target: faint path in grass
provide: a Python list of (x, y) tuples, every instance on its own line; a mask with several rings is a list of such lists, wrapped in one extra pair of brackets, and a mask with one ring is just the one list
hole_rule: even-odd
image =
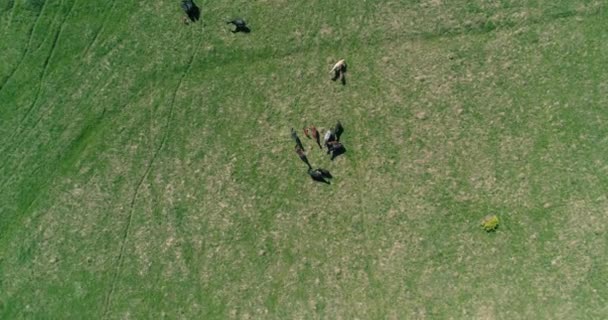
[(174, 89), (169, 107), (169, 114), (167, 117), (166, 125), (159, 144), (148, 163), (144, 172), (137, 182), (129, 207), (129, 213), (127, 219), (127, 224), (122, 235), (121, 242), (117, 259), (116, 269), (112, 278), (111, 286), (104, 300), (102, 318), (107, 318), (112, 301), (112, 297), (115, 291), (118, 277), (120, 276), (121, 271), (124, 260), (124, 253), (132, 223), (134, 214), (134, 208), (140, 188), (146, 178), (149, 174), (157, 158), (164, 146), (169, 135), (174, 112), (175, 101), (184, 79), (190, 71), (194, 60), (202, 42), (202, 39), (190, 57), (185, 70), (181, 75), (177, 85)]
[(46, 76), (50, 62), (55, 52), (56, 47), (58, 42), (65, 27), (65, 23), (70, 16), (72, 11), (75, 6), (76, 1), (77, 0), (73, 1), (67, 14), (66, 14), (54, 36), (50, 51), (47, 57), (44, 62), (43, 66), (43, 70), (40, 75), (39, 82), (34, 99), (30, 106), (27, 110), (21, 121), (21, 123), (26, 120), (30, 113), (35, 107), (40, 95), (41, 90), (44, 84), (44, 80)]
[(81, 57), (83, 57), (83, 58), (87, 56), (90, 50), (96, 42), (99, 36), (104, 30), (108, 20), (108, 18), (114, 10), (116, 4), (116, 0), (113, 0), (109, 10), (106, 10), (105, 14), (103, 18), (101, 26), (97, 29), (91, 41), (86, 47)]
[[(14, 146), (10, 152), (8, 151), (9, 147), (8, 145), (0, 151), (0, 154), (10, 154), (16, 150), (22, 145), (23, 141), (26, 141), (32, 133), (35, 133), (35, 129), (43, 117), (43, 115), (41, 115), (36, 122), (30, 129), (27, 134), (24, 134), (19, 137), (19, 142), (14, 144)], [(114, 78), (110, 77), (108, 80), (96, 87), (92, 95), (93, 99), (99, 94), (99, 92), (108, 86)], [(4, 179), (0, 184), (0, 193), (6, 191), (6, 187), (11, 179), (11, 175), (5, 174)], [(3, 176), (1, 170), (10, 162), (4, 161), (0, 161), (0, 176)], [(122, 109), (128, 105), (128, 102), (121, 106), (118, 110)], [(24, 161), (23, 159), (18, 162)]]
[[(35, 95), (33, 100), (20, 121), (17, 126), (13, 133), (7, 141), (12, 141), (18, 136), (24, 137), (24, 131), (23, 124), (35, 108), (41, 93), (49, 66), (62, 33), (65, 27), (65, 22), (68, 20), (77, 1), (73, 1), (67, 14), (66, 14), (53, 38), (53, 41), (51, 45), (51, 48), (43, 64), (43, 69), (39, 76), (39, 80)], [(20, 139), (19, 143), (16, 143), (15, 146), (19, 146), (24, 139)], [(3, 148), (0, 152), (5, 152), (7, 148)]]
[(7, 20), (5, 29), (10, 29), (10, 27), (12, 23), (14, 15), (15, 8), (16, 6), (16, 1), (14, 0), (11, 1), (9, 0), (10, 2), (10, 7), (8, 7), (6, 8), (6, 12), (9, 12), (10, 10), (10, 15)]
[(35, 32), (40, 18), (45, 10), (47, 1), (45, 1), (41, 9), (38, 13), (34, 22), (28, 33), (28, 43), (19, 61), (16, 65), (2, 81), (0, 85), (0, 94), (8, 82), (13, 76), (22, 64), (25, 58), (28, 54), (30, 50), (33, 37), (33, 35)]
[[(14, 226), (21, 226), (24, 219), (30, 214), (36, 203), (44, 192), (49, 190), (49, 187), (60, 172), (71, 169), (82, 152), (86, 148), (91, 137), (94, 136), (99, 129), (106, 115), (106, 108), (100, 114), (93, 116), (87, 121), (77, 137), (62, 150), (60, 158), (48, 164), (53, 168), (46, 172), (39, 167), (35, 168), (31, 174), (33, 176), (42, 176), (40, 183), (31, 184), (28, 194), (22, 205), (18, 205), (17, 214), (10, 217), (0, 217), (0, 226), (2, 226), (2, 232), (0, 232), (0, 249), (7, 248), (1, 245), (4, 240), (11, 239), (13, 233), (19, 229)], [(47, 211), (43, 211), (36, 215), (30, 218), (32, 223), (42, 217)], [(5, 187), (10, 179), (10, 175), (4, 182), (0, 192), (6, 192)], [(0, 251), (0, 257), (5, 253)]]

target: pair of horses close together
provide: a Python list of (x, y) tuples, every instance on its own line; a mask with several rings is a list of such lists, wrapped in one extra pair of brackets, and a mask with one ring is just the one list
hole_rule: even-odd
[[(200, 18), (200, 8), (195, 4), (193, 0), (182, 0), (181, 7), (187, 17), (184, 18), (184, 23), (187, 24), (198, 21)], [(234, 33), (241, 32), (247, 33), (251, 32), (250, 28), (248, 27), (246, 23), (243, 19), (238, 18), (228, 21), (227, 20), (227, 24), (233, 24), (236, 28), (230, 32)]]
[(341, 134), (345, 131), (340, 121), (338, 121), (334, 128), (327, 131), (324, 137), (324, 143), (327, 148), (327, 154), (331, 154), (331, 160), (333, 160), (338, 156), (346, 151), (343, 145), (340, 141)]

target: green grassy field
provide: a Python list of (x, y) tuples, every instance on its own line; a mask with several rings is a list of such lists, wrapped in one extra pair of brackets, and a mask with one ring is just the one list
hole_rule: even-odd
[[(608, 315), (608, 10), (606, 2), (597, 0), (411, 0), (201, 1), (202, 21), (188, 26), (182, 25), (179, 1), (0, 0), (0, 319), (475, 319), (605, 319)], [(333, 161), (303, 136), (311, 164), (329, 169), (335, 177), (332, 185), (314, 184), (294, 152), (288, 129), (314, 124), (323, 132), (339, 119), (344, 124), (347, 153)], [(349, 62), (348, 85), (330, 82), (329, 68), (341, 57)], [(224, 20), (243, 16), (254, 30), (249, 34), (231, 34)], [(485, 233), (479, 223), (487, 214), (498, 214), (502, 222), (496, 232)]]

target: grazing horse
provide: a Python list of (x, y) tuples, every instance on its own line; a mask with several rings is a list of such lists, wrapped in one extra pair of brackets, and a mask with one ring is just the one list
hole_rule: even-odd
[(316, 181), (321, 182), (328, 184), (330, 184), (330, 182), (324, 179), (324, 175), (323, 174), (319, 169), (313, 171), (311, 167), (308, 171), (308, 173), (311, 177), (312, 179)]
[(238, 18), (230, 21), (227, 21), (227, 24), (232, 24), (236, 27), (235, 30), (231, 30), (232, 33), (236, 33), (241, 32), (247, 33), (251, 32), (251, 30), (247, 25), (247, 23), (242, 19)]
[(330, 141), (328, 144), (328, 151), (327, 153), (332, 155), (330, 160), (333, 160), (338, 156), (344, 153), (346, 150), (342, 144), (340, 142), (336, 141)]
[(304, 129), (304, 133), (306, 137), (310, 139), (313, 138), (321, 150), (322, 148), (322, 147), (320, 143), (320, 136), (318, 131), (315, 126), (311, 125), (309, 127), (305, 127)]
[(304, 127), (303, 130), (305, 136), (309, 139), (311, 139), (311, 138), (310, 134), (309, 129), (308, 127)]
[(334, 140), (332, 141), (328, 141), (326, 145), (328, 149), (327, 152), (327, 154), (329, 154), (335, 150), (341, 148), (343, 148), (343, 145), (339, 142)]
[(189, 0), (183, 0), (181, 4), (181, 6), (182, 10), (186, 13), (190, 12), (194, 7), (194, 5), (193, 1)]
[(347, 71), (347, 65), (344, 59), (342, 59), (337, 62), (333, 67), (329, 73), (333, 73), (331, 80), (336, 81), (339, 77), (341, 81), (344, 86), (346, 83), (345, 74)]
[(310, 131), (312, 136), (315, 140), (320, 149), (322, 149), (322, 147), (320, 143), (320, 136), (318, 130), (312, 124), (310, 127)]
[(313, 169), (312, 168), (309, 162), (303, 149), (296, 145), (295, 147), (295, 151), (298, 155), (301, 160), (306, 163), (309, 168), (309, 169)]
[(291, 129), (291, 136), (292, 138), (295, 142), (297, 146), (303, 150), (304, 150), (304, 148), (301, 142), (301, 141), (297, 135), (296, 131), (292, 128)]
[(336, 137), (333, 131), (331, 129), (327, 131), (324, 136), (324, 144), (328, 149), (328, 154), (329, 152), (329, 146), (330, 142), (332, 142), (336, 140)]
[(191, 0), (183, 0), (181, 4), (181, 6), (182, 10), (186, 13), (187, 17), (193, 22), (197, 21), (200, 17), (200, 10), (196, 4)]
[(331, 179), (332, 177), (333, 179), (333, 177), (329, 171), (325, 169), (321, 168), (318, 168), (315, 170), (321, 173), (323, 177)]
[(336, 126), (335, 124), (334, 132), (336, 137), (336, 141), (340, 141), (340, 137), (344, 131), (344, 129), (340, 121), (337, 121)]

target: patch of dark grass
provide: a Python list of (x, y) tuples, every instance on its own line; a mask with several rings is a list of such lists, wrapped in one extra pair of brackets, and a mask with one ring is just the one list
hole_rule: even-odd
[(36, 12), (40, 12), (43, 7), (46, 1), (47, 0), (26, 0), (26, 7), (30, 10)]
[(15, 1), (16, 0), (7, 0), (6, 3), (5, 7), (5, 11), (7, 12), (12, 9), (13, 9), (13, 8)]
[(36, 250), (37, 246), (37, 239), (31, 239), (31, 240), (23, 244), (20, 249), (19, 253), (17, 257), (17, 261), (21, 266), (30, 262)]
[(562, 19), (572, 17), (577, 15), (579, 13), (575, 10), (564, 10), (566, 11), (561, 11), (551, 12), (545, 13), (548, 19)]

